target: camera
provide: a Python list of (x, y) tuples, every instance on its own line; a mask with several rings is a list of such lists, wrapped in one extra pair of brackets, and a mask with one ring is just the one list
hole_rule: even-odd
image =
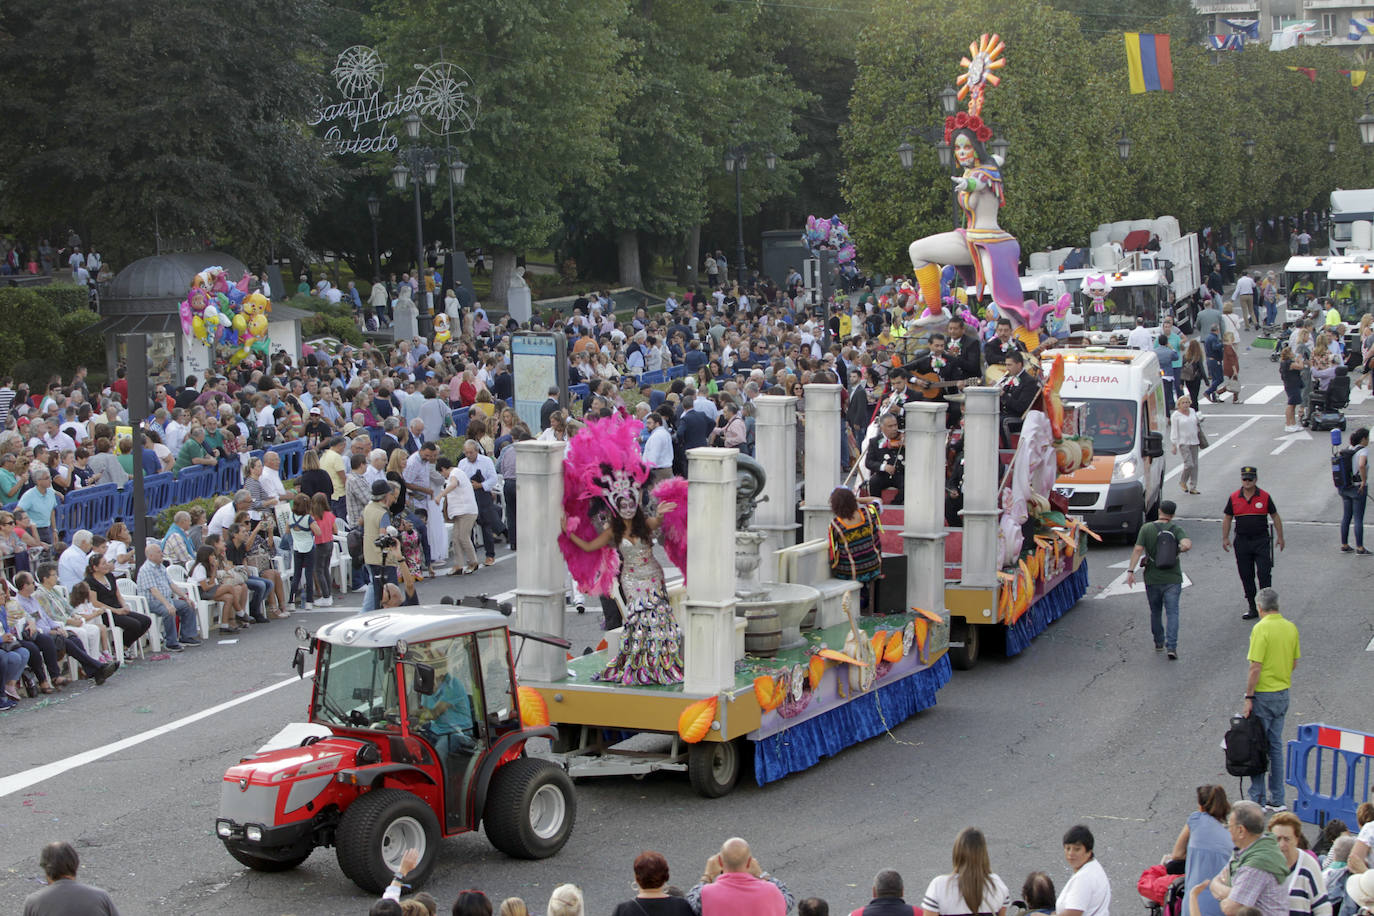
[(374, 540), (374, 546), (383, 551), (394, 548), (398, 546), (398, 541), (395, 535), (383, 533)]

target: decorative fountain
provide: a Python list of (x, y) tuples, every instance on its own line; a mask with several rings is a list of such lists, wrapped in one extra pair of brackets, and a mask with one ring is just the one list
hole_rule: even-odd
[(761, 496), (766, 478), (762, 465), (750, 456), (741, 454), (737, 457), (738, 481), (736, 496), (736, 615), (750, 621), (746, 633), (746, 653), (758, 656), (772, 656), (778, 651), (807, 645), (800, 628), (802, 621), (821, 598), (820, 591), (808, 585), (762, 581), (760, 546), (767, 536), (762, 532), (750, 527), (756, 506), (768, 497)]

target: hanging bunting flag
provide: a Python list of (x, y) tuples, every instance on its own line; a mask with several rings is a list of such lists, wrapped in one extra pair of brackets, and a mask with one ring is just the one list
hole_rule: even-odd
[(1287, 23), (1282, 29), (1271, 34), (1270, 51), (1278, 51), (1298, 46), (1303, 34), (1316, 28), (1317, 22), (1309, 20)]
[(1352, 88), (1359, 88), (1365, 80), (1367, 73), (1365, 70), (1339, 70), (1338, 72), (1349, 78)]
[(1315, 68), (1300, 67), (1294, 66), (1287, 66), (1286, 69), (1295, 72), (1301, 73), (1308, 77), (1311, 82), (1315, 83), (1316, 81), (1317, 72)]
[(1209, 48), (1214, 51), (1243, 51), (1245, 46), (1245, 36), (1241, 34), (1233, 34), (1231, 35), (1215, 35), (1209, 36)]
[(1222, 19), (1221, 22), (1230, 28), (1235, 32), (1251, 40), (1258, 40), (1260, 36), (1259, 33), (1259, 19)]
[(1369, 35), (1374, 28), (1374, 18), (1368, 17), (1351, 17), (1349, 30), (1347, 36), (1348, 40), (1354, 42), (1361, 40), (1362, 37)]
[(1135, 94), (1158, 90), (1173, 92), (1174, 86), (1169, 35), (1128, 32), (1124, 33), (1130, 93)]

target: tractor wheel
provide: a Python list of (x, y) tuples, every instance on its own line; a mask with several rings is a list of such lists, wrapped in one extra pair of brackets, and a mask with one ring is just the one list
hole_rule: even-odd
[(226, 851), (241, 864), (256, 871), (271, 873), (285, 871), (295, 868), (305, 861), (314, 850), (308, 850), (302, 854), (287, 855), (279, 858), (268, 858), (250, 853), (240, 847), (226, 843)]
[(948, 651), (951, 664), (956, 670), (970, 670), (977, 664), (980, 654), (980, 627), (961, 621), (951, 621), (950, 642), (963, 642), (961, 647), (951, 646)]
[(572, 780), (562, 768), (549, 760), (521, 757), (499, 767), (493, 777), (482, 818), (488, 838), (495, 848), (513, 858), (538, 859), (554, 855), (563, 847), (571, 835), (576, 815), (576, 802)]
[(702, 742), (688, 746), (688, 774), (692, 788), (701, 796), (707, 798), (723, 797), (732, 791), (739, 778), (742, 762), (741, 745), (737, 741)]
[(438, 819), (430, 807), (415, 795), (400, 789), (380, 788), (362, 795), (346, 809), (336, 833), (336, 851), (339, 864), (345, 875), (366, 892), (379, 895), (390, 883), (406, 851), (412, 848), (420, 850), (419, 864), (407, 876), (408, 883), (417, 888), (424, 883), (435, 863), (440, 832)]

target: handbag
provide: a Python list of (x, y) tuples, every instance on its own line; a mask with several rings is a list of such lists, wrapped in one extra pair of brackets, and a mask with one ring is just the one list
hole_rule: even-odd
[(1199, 418), (1198, 427), (1198, 443), (1199, 449), (1206, 449), (1210, 444), (1201, 420)]

